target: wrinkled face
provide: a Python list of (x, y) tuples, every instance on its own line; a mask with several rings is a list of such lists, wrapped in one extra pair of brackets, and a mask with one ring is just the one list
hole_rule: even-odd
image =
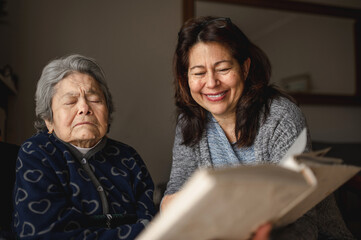
[(108, 109), (104, 95), (99, 85), (94, 78), (86, 74), (74, 72), (57, 83), (55, 87), (55, 93), (52, 99), (53, 122), (45, 120), (49, 132), (53, 130), (58, 137), (65, 142), (70, 143), (79, 147), (92, 147), (106, 134), (108, 126)]
[(244, 74), (241, 74), (241, 67), (236, 60), (232, 57), (227, 48), (218, 43), (205, 43), (199, 42), (190, 49), (189, 56), (188, 82), (193, 99), (202, 107), (211, 113), (215, 118), (217, 120), (235, 116), (235, 111), (238, 100), (242, 94), (244, 87), (244, 79), (246, 79), (249, 67), (250, 61), (248, 58), (245, 62)]

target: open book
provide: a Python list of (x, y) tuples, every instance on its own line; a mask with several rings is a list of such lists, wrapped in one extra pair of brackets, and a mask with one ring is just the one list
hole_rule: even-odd
[(315, 152), (303, 153), (306, 145), (306, 130), (304, 130), (282, 159), (279, 165), (268, 165), (242, 166), (218, 169), (205, 169), (197, 170), (191, 178), (185, 183), (184, 187), (164, 211), (157, 215), (142, 233), (138, 236), (137, 240), (185, 240), (236, 239), (248, 239), (252, 233), (263, 223), (270, 222), (276, 227), (284, 226), (296, 220), (357, 173), (361, 168), (356, 166), (343, 165), (341, 159), (323, 157), (327, 150)]

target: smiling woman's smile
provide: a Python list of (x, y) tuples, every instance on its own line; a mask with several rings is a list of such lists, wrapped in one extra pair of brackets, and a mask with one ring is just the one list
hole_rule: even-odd
[(224, 92), (213, 94), (203, 94), (209, 99), (207, 100), (214, 101), (220, 101), (224, 99), (226, 94), (227, 94), (228, 91), (222, 91)]

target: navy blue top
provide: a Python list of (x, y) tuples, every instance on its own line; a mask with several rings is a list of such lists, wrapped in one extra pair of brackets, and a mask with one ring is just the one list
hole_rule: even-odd
[[(74, 155), (69, 147), (52, 134), (44, 133), (38, 133), (29, 139), (21, 146), (18, 156), (16, 168), (16, 179), (13, 198), (14, 202), (14, 229), (18, 238), (23, 239), (134, 239), (144, 228), (154, 215), (156, 211), (153, 202), (153, 194), (154, 186), (150, 175), (142, 159), (134, 149), (126, 144), (105, 138), (100, 146), (94, 153), (86, 155), (80, 160)], [(100, 189), (94, 185), (90, 175), (96, 178), (101, 185)], [(93, 173), (89, 175), (84, 167), (86, 165)], [(104, 205), (108, 205), (106, 210), (109, 215), (105, 218)], [(104, 191), (103, 198), (103, 204), (99, 191)]]

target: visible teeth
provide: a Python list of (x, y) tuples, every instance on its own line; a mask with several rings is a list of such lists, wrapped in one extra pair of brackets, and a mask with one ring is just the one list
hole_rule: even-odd
[(216, 95), (207, 95), (207, 97), (214, 98), (220, 97), (224, 95), (226, 93), (224, 92), (221, 93)]

